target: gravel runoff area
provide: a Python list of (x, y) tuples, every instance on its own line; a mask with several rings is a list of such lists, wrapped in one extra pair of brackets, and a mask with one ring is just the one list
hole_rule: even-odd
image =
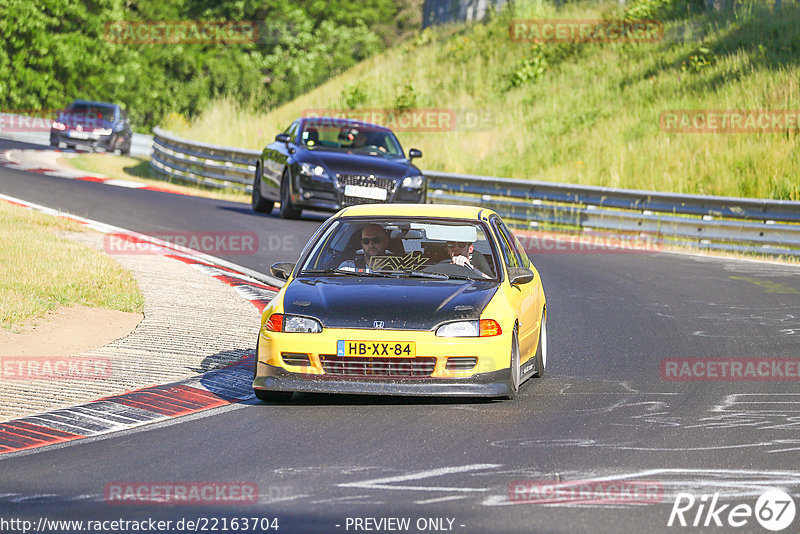
[[(113, 255), (122, 266), (132, 272), (144, 297), (144, 318), (131, 334), (102, 347), (72, 356), (64, 355), (65, 360), (90, 361), (109, 370), (100, 378), (89, 379), (3, 380), (0, 389), (0, 422), (95, 400), (99, 398), (148, 386), (176, 381), (233, 363), (254, 350), (260, 317), (258, 309), (233, 288), (190, 265), (160, 254)], [(87, 245), (103, 250), (104, 236), (98, 232), (81, 232), (68, 235)]]

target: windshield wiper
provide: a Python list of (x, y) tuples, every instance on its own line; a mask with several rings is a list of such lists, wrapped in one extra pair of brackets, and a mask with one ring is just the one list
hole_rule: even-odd
[(371, 272), (351, 270), (336, 268), (329, 268), (331, 269), (311, 270), (304, 270), (299, 274), (313, 274), (336, 275), (336, 274), (343, 275), (364, 276), (393, 277), (394, 274), (378, 272)]
[(403, 276), (416, 277), (441, 280), (446, 280), (451, 278), (451, 276), (443, 273), (438, 273), (415, 270), (404, 270), (397, 273)]

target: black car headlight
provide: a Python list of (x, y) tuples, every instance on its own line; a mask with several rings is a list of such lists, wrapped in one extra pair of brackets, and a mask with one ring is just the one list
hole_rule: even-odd
[(327, 174), (324, 168), (320, 165), (313, 165), (309, 163), (300, 163), (300, 171), (304, 174), (310, 176), (324, 176)]
[(402, 187), (406, 188), (419, 189), (423, 187), (425, 179), (423, 175), (417, 175), (403, 178)]

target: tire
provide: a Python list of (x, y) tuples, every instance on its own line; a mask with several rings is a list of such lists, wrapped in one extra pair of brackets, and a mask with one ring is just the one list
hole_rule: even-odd
[(261, 163), (259, 162), (256, 169), (251, 200), (251, 207), (254, 212), (261, 213), (270, 213), (274, 207), (274, 202), (268, 201), (263, 198), (260, 191), (262, 172)]
[[(291, 391), (270, 391), (257, 389), (253, 388), (254, 395), (258, 400), (266, 402), (286, 402), (290, 400), (293, 394)], [(256, 376), (258, 357), (258, 340), (257, 343), (253, 367), (253, 380)]]
[(288, 219), (299, 219), (302, 210), (296, 208), (292, 205), (290, 191), (290, 175), (288, 169), (284, 169), (280, 187), (280, 194), (281, 204), (279, 212), (281, 218)]
[(291, 398), (294, 392), (278, 391), (268, 391), (264, 390), (254, 389), (255, 396), (258, 400), (266, 402), (273, 402), (277, 403), (282, 402), (288, 402)]
[(518, 326), (515, 325), (512, 335), (510, 365), (510, 374), (509, 383), (510, 391), (507, 396), (508, 399), (512, 399), (516, 397), (519, 391), (521, 379), (520, 362), (520, 355), (518, 333)]
[(546, 318), (545, 314), (543, 312), (541, 323), (539, 338), (537, 345), (537, 349), (535, 357), (536, 365), (536, 372), (531, 376), (534, 378), (543, 378), (545, 374), (547, 354)]

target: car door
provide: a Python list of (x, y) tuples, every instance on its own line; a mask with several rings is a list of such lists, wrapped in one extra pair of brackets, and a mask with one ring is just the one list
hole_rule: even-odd
[[(528, 283), (516, 285), (511, 288), (510, 295), (519, 324), (520, 359), (523, 363), (535, 354), (534, 350), (538, 337), (538, 330), (539, 318), (536, 313), (537, 303), (536, 280)], [(514, 267), (530, 268), (530, 261), (518, 241), (510, 230), (499, 217), (493, 216), (490, 221), (500, 246), (501, 254), (507, 270)]]

